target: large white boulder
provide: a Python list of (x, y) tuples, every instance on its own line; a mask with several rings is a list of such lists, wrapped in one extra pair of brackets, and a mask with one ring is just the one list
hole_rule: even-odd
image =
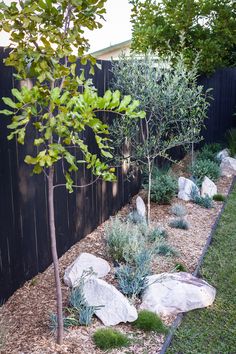
[(177, 273), (164, 273), (148, 277), (148, 283), (149, 285), (145, 290), (142, 296), (142, 301), (141, 308), (149, 310), (161, 315), (174, 315), (182, 312), (186, 312), (194, 309), (206, 307), (211, 305), (215, 298), (216, 290), (204, 280), (197, 278), (188, 273), (182, 272)]
[(66, 268), (64, 276), (64, 280), (65, 284), (71, 287), (74, 287), (78, 285), (83, 272), (88, 271), (92, 269), (95, 274), (92, 276), (99, 277), (103, 277), (107, 275), (109, 273), (110, 269), (108, 262), (101, 258), (95, 256), (91, 254), (85, 252), (80, 254), (72, 264)]
[(231, 157), (225, 157), (222, 161), (220, 165), (221, 175), (224, 176), (230, 177), (236, 175), (236, 159)]
[(136, 308), (130, 304), (127, 298), (113, 286), (101, 279), (91, 278), (85, 282), (83, 290), (88, 305), (93, 306), (98, 306), (102, 305), (104, 306), (95, 312), (96, 316), (102, 321), (104, 325), (109, 326), (116, 325), (122, 322), (132, 322), (136, 320), (138, 316)]
[(227, 149), (223, 149), (223, 150), (219, 152), (216, 156), (219, 161), (223, 161), (223, 159), (230, 156), (229, 154), (229, 150)]
[(141, 217), (145, 218), (146, 214), (146, 208), (145, 204), (143, 200), (139, 195), (136, 200), (136, 206), (137, 212)]
[(178, 198), (183, 200), (186, 201), (190, 201), (191, 199), (191, 192), (194, 187), (199, 195), (200, 195), (200, 193), (199, 189), (195, 183), (189, 179), (188, 179), (184, 177), (179, 177), (178, 182), (178, 186), (179, 190), (178, 194)]
[(201, 192), (201, 196), (204, 197), (207, 195), (212, 198), (216, 193), (217, 195), (217, 187), (213, 181), (206, 176), (205, 176), (202, 183)]

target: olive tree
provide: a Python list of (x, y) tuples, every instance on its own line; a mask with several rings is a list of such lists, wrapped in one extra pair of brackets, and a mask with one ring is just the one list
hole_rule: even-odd
[[(171, 160), (170, 149), (180, 146), (192, 144), (201, 140), (201, 129), (207, 114), (209, 93), (204, 91), (203, 87), (197, 85), (197, 66), (195, 65), (190, 69), (187, 68), (181, 55), (176, 58), (174, 65), (171, 57), (164, 60), (156, 58), (150, 54), (142, 57), (134, 56), (128, 57), (122, 56), (119, 61), (113, 63), (114, 87), (121, 90), (126, 94), (131, 95), (140, 101), (140, 107), (147, 113), (145, 118), (141, 120), (138, 118), (131, 120), (127, 117), (115, 120), (112, 127), (113, 139), (117, 148), (118, 156), (129, 160), (130, 164), (135, 164), (147, 170), (148, 174), (148, 223), (150, 220), (150, 197), (152, 181), (152, 171), (157, 157), (162, 157)], [(126, 144), (126, 151), (121, 147)]]
[[(32, 155), (25, 156), (25, 162), (33, 167), (33, 173), (38, 174), (43, 173), (47, 177), (51, 251), (53, 260), (56, 289), (58, 329), (57, 334), (57, 343), (62, 345), (63, 335), (63, 320), (62, 297), (56, 241), (56, 233), (54, 215), (54, 192), (56, 187), (54, 175), (57, 163), (63, 163), (65, 182), (59, 186), (64, 186), (71, 192), (78, 186), (74, 179), (74, 174), (79, 168), (79, 164), (86, 164), (93, 174), (107, 181), (111, 181), (115, 179), (114, 171), (104, 162), (103, 158), (112, 157), (111, 142), (109, 138), (108, 126), (97, 117), (97, 113), (101, 111), (113, 111), (122, 115), (125, 114), (131, 118), (145, 115), (137, 111), (138, 101), (131, 101), (131, 96), (125, 97), (121, 100), (119, 91), (112, 92), (108, 90), (103, 97), (99, 97), (90, 80), (85, 80), (83, 70), (80, 75), (76, 75), (76, 62), (77, 56), (82, 56), (87, 48), (87, 41), (83, 36), (83, 28), (94, 29), (100, 27), (99, 19), (105, 11), (104, 6), (105, 0), (26, 0), (18, 3), (13, 2), (8, 6), (1, 2), (0, 7), (1, 30), (9, 31), (12, 49), (4, 64), (12, 66), (16, 69), (16, 78), (21, 81), (20, 89), (11, 89), (14, 99), (4, 96), (3, 101), (9, 107), (0, 112), (6, 115), (12, 116), (12, 122), (7, 126), (10, 130), (9, 139), (16, 138), (20, 144), (25, 144), (30, 134), (34, 134)], [(92, 153), (84, 138), (83, 132), (87, 129), (92, 130), (100, 154)], [(81, 60), (84, 64), (88, 58), (95, 64), (93, 58), (84, 56)], [(23, 83), (27, 79), (31, 80), (32, 88)], [(84, 157), (78, 161), (76, 150)]]

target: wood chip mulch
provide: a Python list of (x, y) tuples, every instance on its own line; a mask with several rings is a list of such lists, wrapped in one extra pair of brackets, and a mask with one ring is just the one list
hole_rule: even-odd
[[(98, 319), (94, 319), (92, 326), (71, 329), (65, 333), (64, 345), (60, 346), (55, 344), (55, 338), (49, 329), (49, 314), (55, 312), (56, 303), (55, 298), (53, 269), (51, 265), (46, 271), (38, 275), (15, 292), (5, 304), (1, 307), (0, 312), (1, 319), (4, 319), (4, 326), (6, 341), (5, 349), (1, 353), (36, 354), (69, 353), (98, 354), (103, 352), (95, 348), (91, 338), (95, 330), (103, 326)], [(151, 221), (165, 227), (169, 235), (167, 242), (178, 251), (179, 256), (171, 257), (157, 256), (153, 264), (153, 272), (158, 273), (173, 270), (176, 263), (183, 263), (190, 273), (194, 271), (208, 236), (222, 205), (222, 202), (214, 202), (214, 209), (204, 209), (194, 203), (172, 200), (182, 204), (187, 208), (186, 220), (190, 223), (189, 231), (173, 229), (168, 226), (169, 221), (173, 218), (170, 214), (170, 206), (151, 204)], [(62, 278), (66, 267), (82, 252), (88, 252), (106, 259), (112, 264), (106, 253), (104, 234), (104, 227), (107, 221), (85, 238), (77, 243), (60, 258), (60, 273)], [(141, 354), (156, 354), (160, 352), (164, 339), (164, 335), (146, 334), (141, 331), (134, 330), (130, 325), (122, 324), (115, 327), (133, 338), (132, 345), (126, 349), (109, 351), (118, 354), (130, 353)], [(219, 193), (227, 194), (232, 179), (224, 177), (217, 184)], [(63, 298), (66, 307), (69, 289), (63, 284)], [(127, 205), (118, 213), (122, 216), (127, 215), (132, 205)], [(105, 279), (110, 282), (114, 281), (114, 268)], [(166, 324), (170, 325), (175, 318), (162, 318)]]

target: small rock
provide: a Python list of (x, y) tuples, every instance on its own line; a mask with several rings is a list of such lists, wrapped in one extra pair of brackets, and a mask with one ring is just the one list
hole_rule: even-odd
[(112, 285), (109, 284), (103, 280), (95, 278), (91, 278), (85, 282), (83, 290), (86, 300), (90, 306), (98, 306), (102, 305), (105, 306), (95, 312), (96, 316), (102, 321), (105, 326), (111, 326), (116, 325), (122, 322), (132, 322), (136, 320), (138, 316), (137, 311), (134, 306), (130, 304), (127, 298)]
[(236, 159), (231, 157), (225, 157), (222, 161), (220, 165), (221, 175), (221, 176), (225, 176), (230, 177), (236, 175)]
[(137, 212), (141, 217), (145, 218), (146, 214), (146, 208), (145, 204), (143, 200), (139, 195), (136, 200), (136, 206)]
[(216, 155), (218, 156), (216, 156), (219, 161), (223, 161), (223, 159), (230, 156), (229, 154), (229, 150), (227, 149), (225, 149), (221, 151)]
[(205, 175), (202, 185), (201, 192), (201, 196), (204, 197), (207, 195), (212, 198), (216, 193), (217, 195), (217, 187), (213, 181), (211, 180), (206, 176)]
[(186, 201), (190, 201), (191, 199), (191, 192), (194, 187), (196, 190), (199, 194), (200, 196), (200, 192), (199, 189), (194, 182), (189, 179), (188, 179), (184, 177), (179, 177), (178, 182), (178, 186), (179, 190), (178, 194), (178, 198)]
[(177, 273), (165, 273), (154, 275), (148, 277), (148, 286), (145, 290), (142, 296), (142, 301), (141, 308), (149, 310), (161, 315), (174, 315), (182, 312), (186, 312), (195, 309), (210, 306), (214, 301), (216, 292), (215, 288), (210, 285), (205, 281), (185, 272), (181, 272)]
[(109, 273), (110, 269), (108, 262), (101, 258), (95, 256), (91, 254), (84, 252), (86, 253), (81, 253), (76, 259), (70, 266), (66, 268), (64, 276), (64, 280), (65, 284), (71, 287), (73, 287), (77, 286), (82, 275), (84, 271), (88, 271), (92, 268), (95, 274), (92, 276), (99, 277), (103, 277), (107, 275)]

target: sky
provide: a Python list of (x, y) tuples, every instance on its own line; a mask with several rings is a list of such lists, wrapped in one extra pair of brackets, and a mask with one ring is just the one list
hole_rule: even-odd
[(131, 26), (130, 19), (131, 9), (131, 5), (129, 5), (128, 0), (107, 0), (106, 7), (107, 12), (104, 16), (106, 21), (101, 29), (95, 31), (87, 32), (85, 36), (89, 39), (91, 47), (90, 52), (102, 49), (109, 46), (131, 39)]
[[(105, 20), (103, 27), (101, 29), (92, 31), (85, 31), (85, 37), (89, 39), (90, 45), (91, 46), (89, 52), (97, 51), (104, 48), (127, 40), (131, 38), (131, 28), (130, 19), (131, 7), (128, 2), (128, 0), (107, 0), (105, 7), (107, 12), (104, 16)], [(8, 37), (6, 33), (0, 32), (0, 46), (4, 46), (8, 45)], [(5, 3), (8, 4), (12, 1), (9, 0), (4, 0)]]

